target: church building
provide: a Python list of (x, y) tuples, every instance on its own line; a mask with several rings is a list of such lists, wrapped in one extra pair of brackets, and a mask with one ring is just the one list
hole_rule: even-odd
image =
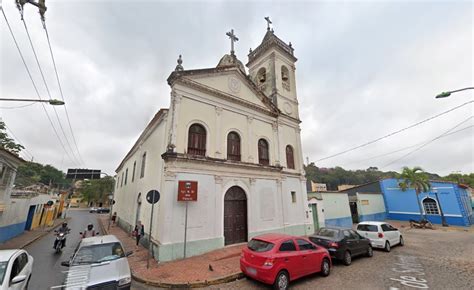
[[(248, 54), (247, 70), (234, 53), (234, 44), (238, 39), (232, 30), (227, 33), (231, 41), (231, 51), (220, 59), (216, 67), (185, 70), (180, 56), (176, 67), (167, 80), (171, 90), (170, 107), (158, 111), (116, 170), (115, 204), (113, 211), (117, 212), (119, 225), (130, 232), (139, 220), (145, 227), (145, 243), (149, 242), (151, 207), (146, 198), (148, 191), (157, 190), (160, 194), (160, 199), (154, 206), (151, 240), (154, 257), (160, 261), (167, 261), (199, 254), (229, 245), (246, 242), (256, 235), (273, 232), (301, 235), (313, 233), (313, 226), (307, 202), (306, 182), (303, 164), (300, 122), (295, 77), (295, 58), (293, 47), (277, 37), (268, 22), (267, 31), (260, 45)], [(178, 197), (178, 192), (189, 190), (186, 201)], [(185, 249), (185, 228), (186, 232), (186, 254)]]

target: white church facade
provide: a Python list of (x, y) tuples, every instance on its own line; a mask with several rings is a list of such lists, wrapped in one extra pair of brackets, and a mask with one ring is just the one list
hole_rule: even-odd
[(197, 181), (197, 201), (188, 201), (188, 210), (186, 256), (192, 256), (228, 245), (245, 242), (257, 235), (270, 232), (277, 232), (300, 235), (313, 233), (313, 226), (307, 203), (307, 195), (300, 132), (300, 123), (295, 78), (295, 59), (292, 46), (281, 41), (269, 27), (261, 44), (248, 54), (248, 73), (233, 51), (233, 43), (238, 40), (232, 32), (228, 33), (232, 43), (231, 53), (224, 56), (216, 67), (203, 69), (183, 70), (181, 56), (177, 66), (168, 79), (171, 90), (170, 109), (161, 109), (154, 117), (117, 168), (114, 209), (117, 213), (120, 226), (130, 231), (139, 220), (145, 225), (145, 233), (149, 232), (151, 208), (145, 197), (150, 190), (159, 190), (160, 201), (155, 205), (151, 239), (154, 256), (161, 262), (184, 257), (185, 202), (178, 200), (178, 181)]

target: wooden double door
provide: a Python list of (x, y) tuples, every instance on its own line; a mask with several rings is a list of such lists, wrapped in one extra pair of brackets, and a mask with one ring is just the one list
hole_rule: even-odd
[(226, 193), (224, 199), (224, 233), (225, 245), (246, 242), (248, 233), (247, 232), (247, 200), (246, 195), (242, 188), (236, 186), (232, 186)]

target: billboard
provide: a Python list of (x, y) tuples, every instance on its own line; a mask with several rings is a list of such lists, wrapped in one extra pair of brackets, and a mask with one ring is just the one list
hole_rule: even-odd
[(82, 169), (68, 169), (66, 176), (66, 179), (73, 179), (77, 180), (90, 179), (100, 179), (101, 171), (102, 170)]

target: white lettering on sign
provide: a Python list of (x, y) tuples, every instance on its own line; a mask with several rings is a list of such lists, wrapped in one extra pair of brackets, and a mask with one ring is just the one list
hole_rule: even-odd
[[(396, 255), (399, 261), (398, 263), (395, 263), (395, 267), (391, 270), (397, 273), (404, 274), (396, 278), (390, 278), (390, 280), (395, 281), (405, 286), (413, 288), (423, 289), (427, 289), (429, 288), (427, 280), (419, 277), (414, 276), (424, 276), (425, 274), (424, 270), (422, 265), (418, 262), (416, 257), (410, 256)], [(405, 274), (411, 275), (409, 276)]]

